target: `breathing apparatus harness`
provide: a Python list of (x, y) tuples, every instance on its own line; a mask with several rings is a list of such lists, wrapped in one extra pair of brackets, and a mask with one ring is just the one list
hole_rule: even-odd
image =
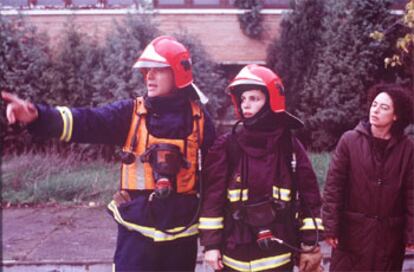
[[(318, 247), (319, 237), (319, 230), (317, 226), (316, 220), (312, 212), (307, 203), (303, 201), (309, 212), (316, 230), (316, 242), (308, 249), (304, 250), (288, 243), (276, 236), (270, 229), (270, 225), (278, 219), (278, 217), (289, 216), (291, 207), (289, 207), (287, 203), (279, 199), (270, 199), (251, 204), (244, 204), (242, 198), (243, 193), (243, 188), (247, 188), (248, 168), (248, 159), (246, 155), (241, 149), (236, 136), (236, 132), (237, 126), (244, 120), (238, 120), (232, 128), (232, 139), (234, 140), (232, 149), (239, 149), (235, 152), (241, 160), (241, 181), (242, 187), (238, 202), (239, 202), (241, 207), (231, 214), (234, 220), (241, 220), (255, 230), (256, 234), (256, 241), (259, 247), (264, 250), (268, 250), (274, 248), (276, 244), (281, 244), (298, 253), (308, 253), (312, 252)], [(290, 169), (292, 176), (293, 183), (296, 184), (296, 171), (297, 165), (296, 154), (292, 151), (290, 165)], [(298, 200), (296, 188), (295, 191), (292, 206), (295, 206)], [(293, 138), (290, 137), (292, 144), (293, 148)]]
[(154, 197), (158, 199), (165, 199), (177, 190), (177, 182), (176, 177), (181, 167), (188, 169), (191, 165), (182, 154), (177, 146), (169, 143), (160, 143), (151, 145), (140, 157), (141, 163), (147, 162), (150, 164), (153, 171), (153, 176), (155, 183), (155, 187), (154, 191), (151, 195), (151, 198)]
[[(168, 143), (158, 143), (152, 145), (146, 149), (144, 153), (139, 156), (140, 161), (149, 163), (151, 167), (155, 184), (154, 192), (151, 193), (149, 197), (149, 211), (151, 218), (155, 221), (155, 215), (151, 206), (155, 198), (156, 199), (161, 200), (166, 199), (173, 194), (176, 193), (177, 185), (177, 175), (181, 167), (188, 169), (190, 167), (190, 163), (181, 152), (178, 146)], [(185, 231), (196, 222), (201, 209), (202, 185), (202, 177), (201, 173), (202, 169), (202, 157), (201, 148), (200, 121), (201, 117), (197, 115), (193, 117), (196, 121), (197, 139), (198, 144), (196, 165), (196, 175), (195, 179), (199, 182), (199, 191), (197, 195), (199, 199), (196, 211), (193, 217), (188, 224), (181, 229), (177, 231), (172, 232), (165, 229), (160, 229), (164, 234), (176, 235)], [(132, 151), (136, 149), (138, 138), (137, 134), (142, 116), (142, 114), (138, 113), (138, 119), (134, 128), (134, 132), (129, 151), (123, 151), (120, 155), (121, 159), (124, 164), (133, 164), (137, 159), (135, 155)]]

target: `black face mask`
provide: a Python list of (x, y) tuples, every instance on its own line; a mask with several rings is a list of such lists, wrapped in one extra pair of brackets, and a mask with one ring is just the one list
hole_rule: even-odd
[(270, 132), (276, 130), (280, 125), (277, 119), (275, 114), (270, 108), (270, 106), (268, 102), (266, 102), (260, 111), (250, 118), (247, 118), (243, 119), (243, 123), (245, 128), (252, 131)]
[(242, 118), (243, 123), (245, 128), (249, 130), (265, 132), (270, 132), (275, 130), (279, 127), (277, 121), (276, 114), (271, 110), (270, 103), (270, 98), (267, 89), (263, 89), (254, 85), (252, 86), (248, 85), (240, 86), (235, 92), (236, 97), (238, 104), (238, 111), (240, 116), (243, 116), (241, 109), (241, 96), (244, 91), (246, 91), (259, 88), (266, 97), (266, 101), (262, 108), (252, 117), (248, 118)]
[(178, 172), (180, 171), (181, 167), (188, 168), (190, 167), (189, 163), (180, 151), (179, 147), (175, 145), (166, 143), (160, 143), (158, 144), (153, 144), (140, 156), (141, 162), (148, 162), (152, 168), (153, 176), (155, 183), (155, 190), (154, 188), (155, 197), (162, 199), (166, 198), (174, 192), (176, 191), (177, 186), (176, 181)]
[(145, 96), (144, 98), (144, 102), (145, 106), (149, 112), (161, 113), (176, 112), (184, 107), (188, 100), (188, 98), (185, 93), (180, 90), (179, 90), (168, 96), (159, 96), (151, 97)]

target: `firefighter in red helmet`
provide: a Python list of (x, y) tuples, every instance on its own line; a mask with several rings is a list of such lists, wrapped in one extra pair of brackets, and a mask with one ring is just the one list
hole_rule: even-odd
[[(204, 185), (203, 203), (199, 221), (201, 243), (205, 248), (205, 261), (216, 270), (247, 271), (293, 271), (294, 261), (299, 260), (299, 271), (318, 271), (320, 267), (321, 255), (318, 244), (319, 233), (323, 228), (319, 217), (321, 201), (315, 174), (303, 146), (291, 133), (291, 129), (300, 128), (303, 124), (299, 119), (285, 110), (285, 93), (281, 79), (270, 69), (257, 65), (246, 65), (229, 85), (227, 91), (231, 97), (240, 120), (234, 126), (232, 132), (219, 137), (210, 149), (206, 158), (203, 177)], [(238, 127), (238, 123), (243, 123), (243, 127)]]
[(194, 271), (197, 254), (197, 212), (199, 203), (197, 192), (199, 185), (202, 155), (212, 143), (215, 136), (214, 127), (211, 120), (199, 102), (206, 103), (208, 98), (193, 84), (191, 57), (187, 48), (173, 37), (161, 36), (152, 41), (145, 49), (134, 65), (143, 75), (147, 91), (145, 96), (120, 101), (96, 108), (83, 108), (53, 107), (24, 101), (10, 93), (2, 92), (2, 98), (8, 103), (7, 116), (9, 123), (20, 122), (27, 123), (29, 131), (36, 135), (46, 137), (59, 137), (62, 141), (112, 144), (122, 146), (122, 167), (120, 189), (108, 206), (108, 210), (118, 224), (118, 235), (114, 263), (115, 271)]

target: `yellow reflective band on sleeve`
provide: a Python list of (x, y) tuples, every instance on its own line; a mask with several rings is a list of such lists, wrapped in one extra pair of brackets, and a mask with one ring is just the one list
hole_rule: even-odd
[(322, 224), (322, 220), (319, 218), (315, 218), (316, 224), (318, 226), (315, 226), (312, 218), (306, 218), (304, 219), (303, 220), (303, 224), (300, 230), (315, 230), (317, 227), (320, 230), (324, 230), (324, 228)]
[(268, 257), (249, 261), (251, 262), (241, 261), (237, 260), (225, 255), (223, 257), (223, 263), (227, 266), (237, 271), (261, 271), (273, 269), (285, 265), (291, 261), (291, 253), (286, 253), (284, 254)]
[(199, 221), (199, 225), (198, 227), (199, 229), (210, 230), (223, 229), (224, 226), (223, 223), (224, 218), (222, 217), (200, 217)]
[(250, 266), (250, 262), (245, 262), (239, 261), (235, 259), (229, 257), (225, 255), (223, 255), (223, 263), (227, 266), (237, 271), (251, 271)]
[[(240, 197), (240, 195), (241, 189), (236, 189), (230, 190), (229, 188), (228, 193), (228, 198), (230, 202), (235, 202), (239, 201)], [(248, 199), (248, 191), (247, 189), (243, 189), (242, 201), (247, 201)]]
[(56, 107), (56, 108), (59, 112), (62, 118), (63, 123), (63, 127), (62, 132), (60, 138), (61, 141), (69, 142), (71, 138), (72, 134), (73, 126), (73, 117), (71, 111), (68, 107)]
[[(181, 238), (192, 236), (198, 234), (198, 224), (195, 224), (189, 227), (188, 229), (181, 233), (175, 234), (168, 234), (161, 231), (153, 227), (143, 226), (123, 220), (115, 203), (115, 201), (111, 201), (108, 205), (108, 209), (112, 212), (115, 220), (120, 224), (132, 231), (136, 231), (147, 237), (152, 239), (156, 242), (170, 241), (175, 240)], [(166, 230), (169, 232), (176, 232), (180, 231), (185, 228), (182, 226)]]
[(291, 191), (289, 189), (281, 188), (276, 187), (278, 186), (273, 186), (273, 196), (275, 199), (279, 199), (287, 202), (291, 200)]

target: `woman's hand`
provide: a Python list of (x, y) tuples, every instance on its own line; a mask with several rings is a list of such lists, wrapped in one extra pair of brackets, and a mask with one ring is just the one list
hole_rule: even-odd
[(335, 249), (337, 247), (338, 243), (338, 239), (335, 237), (327, 237), (329, 238), (325, 238), (325, 242), (329, 245)]
[(1, 95), (2, 99), (7, 103), (6, 114), (7, 119), (9, 124), (13, 124), (19, 122), (26, 124), (31, 122), (38, 118), (38, 112), (35, 106), (30, 102), (21, 99), (17, 96), (11, 93), (6, 92), (2, 90)]
[(220, 250), (216, 249), (212, 249), (205, 252), (204, 257), (204, 261), (210, 265), (214, 270), (222, 270), (223, 268), (222, 258)]

